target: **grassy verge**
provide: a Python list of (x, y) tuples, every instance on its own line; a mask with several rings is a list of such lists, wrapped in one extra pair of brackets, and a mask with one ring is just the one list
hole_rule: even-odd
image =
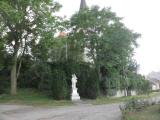
[(128, 118), (125, 120), (160, 120), (160, 105), (153, 105), (155, 106), (150, 106), (145, 109), (145, 110), (138, 112), (129, 112), (126, 114), (126, 118)]
[(72, 105), (72, 102), (68, 100), (69, 101), (65, 100), (63, 100), (57, 101), (52, 99), (54, 98), (51, 98), (44, 94), (36, 90), (32, 89), (22, 89), (20, 90), (19, 90), (17, 95), (13, 96), (12, 96), (8, 94), (6, 94), (0, 95), (0, 103), (3, 104), (19, 104), (26, 105), (41, 106), (59, 106)]
[[(32, 89), (22, 89), (20, 90), (19, 90), (17, 95), (13, 96), (11, 96), (8, 94), (0, 95), (0, 103), (3, 104), (20, 104), (25, 105), (42, 106), (61, 106), (72, 105), (73, 103), (71, 101), (67, 100), (62, 100), (58, 101), (54, 100), (46, 95), (36, 90)], [(133, 98), (131, 95), (130, 97), (112, 98), (114, 97), (100, 97), (95, 100), (83, 100), (94, 105), (107, 104), (123, 102), (125, 102)], [(156, 92), (158, 93), (153, 93), (148, 96), (149, 95), (146, 95), (134, 96), (134, 98), (141, 99), (148, 98), (160, 95), (160, 92)]]
[(117, 103), (124, 102), (128, 102), (126, 101), (133, 99), (131, 98), (140, 99), (148, 99), (152, 97), (159, 96), (160, 96), (160, 92), (154, 92), (156, 93), (152, 93), (148, 95), (144, 95), (130, 96), (117, 98), (113, 97), (100, 97), (95, 100), (86, 100), (89, 102), (95, 105), (104, 104)]

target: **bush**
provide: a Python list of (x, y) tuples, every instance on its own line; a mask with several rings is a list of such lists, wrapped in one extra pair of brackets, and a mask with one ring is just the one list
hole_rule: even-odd
[(86, 80), (85, 90), (86, 98), (92, 99), (96, 99), (99, 93), (99, 86), (98, 77), (97, 73), (93, 70), (91, 70), (89, 75), (90, 75), (87, 81)]
[(132, 99), (128, 101), (125, 105), (123, 110), (125, 110), (133, 112), (140, 111), (144, 109), (148, 106), (149, 106), (149, 102), (146, 100), (147, 101), (143, 100), (137, 100), (134, 98), (132, 98)]
[(59, 100), (64, 99), (66, 99), (68, 95), (69, 92), (68, 87), (66, 80), (66, 75), (64, 71), (56, 69), (57, 70), (53, 70), (52, 75), (53, 79), (51, 83), (51, 87), (52, 95), (54, 98), (55, 99)]
[(27, 54), (22, 61), (20, 72), (20, 74), (18, 80), (18, 87), (23, 88), (36, 88), (37, 90), (40, 80), (40, 76), (42, 72), (40, 71), (43, 71), (43, 64), (36, 61), (32, 61), (29, 55), (28, 57)]
[(78, 79), (77, 82), (78, 80), (77, 84), (78, 92), (81, 98), (83, 98), (96, 99), (96, 98), (98, 95), (99, 91), (99, 87), (98, 76), (94, 68), (89, 65), (91, 64), (85, 63), (81, 63), (78, 65), (78, 69), (76, 70), (76, 74)]
[[(66, 70), (68, 72), (66, 69), (64, 72), (63, 64), (57, 63), (56, 65), (55, 63), (51, 64), (52, 63), (39, 62), (35, 63), (33, 62), (34, 64), (29, 67), (24, 69), (24, 71), (22, 68), (23, 73), (21, 73), (19, 80), (19, 86), (22, 88), (34, 88), (38, 89), (43, 92), (47, 95), (49, 95), (55, 98), (56, 99), (69, 99), (70, 97), (69, 90), (70, 92), (68, 85), (69, 87), (69, 81), (71, 80), (68, 74), (66, 74)], [(25, 67), (24, 64), (23, 67)]]
[(79, 68), (76, 75), (77, 75), (78, 81), (77, 79), (78, 83), (77, 81), (78, 92), (81, 97), (84, 98), (86, 97), (86, 88), (85, 90), (86, 86), (86, 81), (90, 79), (90, 77), (89, 79), (90, 73), (89, 72), (91, 68), (88, 67), (90, 66), (83, 64), (82, 63), (79, 67)]
[(26, 73), (21, 74), (18, 80), (20, 80), (18, 82), (18, 86), (21, 88), (36, 88), (37, 90), (38, 86), (38, 85), (40, 81), (40, 79), (37, 75), (36, 76), (34, 71), (27, 70), (29, 71), (24, 72)]
[(132, 99), (128, 101), (125, 105), (121, 106), (120, 105), (120, 109), (122, 113), (122, 120), (128, 120), (127, 117), (128, 112), (129, 113), (142, 111), (143, 110), (147, 107), (149, 106), (149, 102), (146, 100), (138, 100), (134, 98), (132, 98)]
[(4, 69), (0, 71), (0, 94), (3, 94), (4, 93), (6, 89), (10, 87), (10, 83), (9, 79), (10, 81), (9, 75), (10, 77), (10, 73), (8, 69)]
[(43, 72), (42, 69), (40, 73), (39, 71), (41, 77), (40, 78), (39, 84), (38, 87), (39, 89), (49, 93), (50, 95), (51, 90), (52, 78), (53, 80), (52, 71), (50, 65), (46, 64), (47, 65), (43, 67)]
[(0, 94), (3, 94), (5, 91), (5, 85), (6, 87), (5, 83), (6, 84), (4, 79), (0, 78)]
[(35, 63), (29, 67), (27, 69), (27, 67), (23, 65), (23, 70), (22, 68), (21, 73), (19, 79), (19, 86), (22, 88), (35, 88), (40, 90), (45, 91), (47, 92), (51, 90), (51, 85), (50, 83), (52, 79), (52, 74), (50, 65), (46, 63), (42, 62), (39, 62)]

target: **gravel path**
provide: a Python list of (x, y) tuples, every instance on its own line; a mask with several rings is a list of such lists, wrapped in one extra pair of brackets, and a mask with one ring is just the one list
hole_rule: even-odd
[(52, 107), (46, 108), (29, 106), (11, 105), (0, 105), (0, 120), (120, 120), (121, 116), (121, 113), (119, 109), (119, 104), (101, 105), (95, 105), (82, 104), (78, 104), (78, 105), (67, 107)]
[[(35, 107), (31, 106), (13, 105), (4, 105), (0, 104), (0, 120), (120, 120), (121, 118), (121, 113), (119, 108), (120, 104), (99, 105), (93, 105), (84, 103), (86, 102), (81, 101), (81, 102), (76, 103), (75, 106), (63, 107)], [(146, 99), (147, 101), (152, 103), (153, 102), (158, 103), (160, 100), (160, 96), (158, 97), (154, 97), (150, 99)]]

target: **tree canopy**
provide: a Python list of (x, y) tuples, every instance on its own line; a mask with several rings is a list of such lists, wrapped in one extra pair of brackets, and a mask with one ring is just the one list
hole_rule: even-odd
[(11, 57), (12, 62), (11, 67), (11, 94), (16, 94), (17, 79), (19, 75), (21, 66), (21, 62), (24, 55), (25, 54), (32, 54), (32, 50), (33, 46), (35, 46), (37, 42), (42, 40), (45, 39), (50, 36), (54, 36), (55, 32), (57, 29), (57, 22), (55, 21), (58, 21), (56, 17), (52, 15), (52, 14), (60, 8), (60, 5), (58, 3), (54, 2), (51, 0), (44, 0), (46, 1), (41, 0), (37, 1), (29, 0), (1, 0), (0, 3), (0, 16), (1, 22), (0, 20), (1, 35), (0, 37), (1, 41), (5, 41), (3, 46), (5, 46), (6, 51), (11, 54), (12, 58)]
[[(140, 36), (140, 34), (133, 31), (126, 27), (121, 18), (116, 15), (116, 13), (112, 12), (110, 8), (99, 8), (97, 5), (90, 8), (85, 8), (74, 14), (69, 20), (65, 20), (54, 13), (59, 10), (61, 6), (60, 4), (52, 0), (0, 0), (0, 51), (0, 78), (6, 77), (8, 83), (8, 70), (10, 74), (11, 84), (11, 94), (14, 95), (17, 93), (17, 87), (33, 87), (40, 90), (46, 91), (52, 95), (56, 99), (64, 99), (69, 98), (71, 89), (71, 75), (76, 74), (78, 78), (78, 86), (80, 95), (87, 98), (95, 99), (100, 94), (109, 95), (109, 91), (113, 89), (116, 90), (126, 90), (128, 91), (133, 90), (142, 91), (148, 88), (148, 84), (145, 80), (145, 78), (137, 73), (138, 68), (138, 64), (133, 58), (134, 50), (138, 45), (136, 41)], [(58, 34), (63, 34), (62, 36)]]
[[(126, 77), (130, 77), (128, 76), (127, 71), (133, 72), (137, 72), (137, 67), (134, 71), (129, 69), (132, 64), (133, 64), (134, 60), (132, 59), (134, 51), (134, 50), (137, 46), (137, 42), (136, 41), (140, 36), (140, 34), (136, 33), (129, 29), (121, 22), (121, 18), (117, 17), (115, 13), (112, 12), (110, 8), (105, 8), (101, 9), (97, 6), (93, 6), (92, 8), (87, 8), (84, 10), (82, 10), (74, 15), (71, 19), (71, 25), (72, 27), (71, 36), (70, 36), (73, 41), (75, 41), (75, 46), (77, 46), (81, 52), (81, 54), (84, 54), (85, 49), (87, 49), (86, 56), (84, 57), (87, 57), (93, 61), (92, 64), (94, 68), (95, 68), (97, 72), (99, 77), (99, 81), (103, 81), (103, 86), (105, 81), (105, 84), (109, 78), (113, 78), (116, 74), (117, 78), (115, 80), (111, 79), (112, 84), (116, 84), (115, 85), (111, 87), (120, 88), (121, 88), (123, 83), (127, 83), (127, 81), (125, 81)], [(120, 80), (121, 77), (124, 80)]]

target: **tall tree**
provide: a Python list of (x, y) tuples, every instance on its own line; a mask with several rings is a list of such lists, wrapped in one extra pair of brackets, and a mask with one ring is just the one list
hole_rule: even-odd
[(83, 55), (84, 52), (86, 48), (87, 50), (87, 57), (93, 61), (94, 62), (92, 62), (97, 72), (99, 77), (99, 81), (102, 81), (104, 77), (108, 76), (114, 73), (116, 73), (120, 74), (121, 71), (125, 71), (126, 67), (129, 63), (129, 62), (132, 58), (134, 49), (137, 46), (136, 39), (141, 35), (130, 30), (121, 22), (121, 18), (117, 17), (115, 13), (111, 12), (110, 8), (107, 8), (101, 9), (97, 6), (93, 6), (95, 7), (83, 9), (78, 13), (72, 16), (71, 21), (72, 30), (71, 37), (75, 42), (75, 46), (77, 46)]
[[(54, 35), (54, 33), (56, 30), (57, 23), (56, 25), (55, 21), (58, 20), (54, 17), (52, 13), (53, 13), (59, 9), (60, 5), (52, 0), (2, 0), (0, 2), (0, 23), (1, 35), (2, 33), (0, 40), (5, 40), (5, 45), (4, 43), (5, 48), (8, 52), (12, 54), (12, 60), (11, 58), (12, 63), (11, 68), (11, 94), (14, 95), (17, 93), (17, 81), (19, 74), (21, 66), (21, 62), (24, 54), (30, 54), (31, 56), (32, 47), (43, 38), (42, 34), (46, 33)], [(48, 32), (51, 31), (53, 32)]]

